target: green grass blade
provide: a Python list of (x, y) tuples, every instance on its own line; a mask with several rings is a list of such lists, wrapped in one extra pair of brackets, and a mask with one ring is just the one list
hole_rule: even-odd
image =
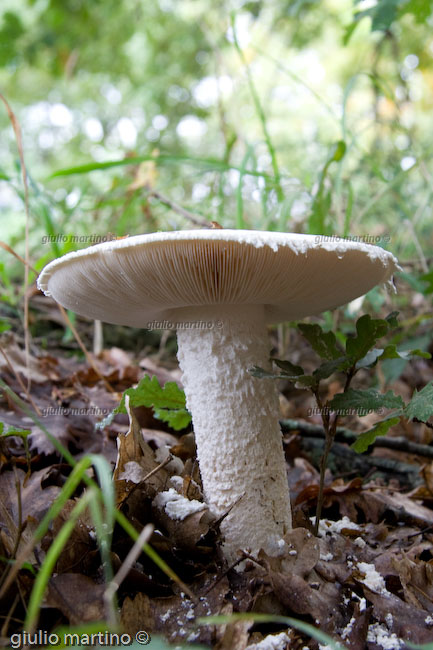
[[(141, 164), (141, 162), (152, 161), (157, 165), (172, 164), (178, 164), (182, 163), (200, 167), (207, 171), (226, 172), (232, 170), (243, 171), (239, 166), (230, 164), (219, 159), (209, 158), (198, 158), (186, 156), (174, 155), (150, 155), (139, 156), (131, 158), (125, 158), (118, 160), (99, 162), (93, 161), (90, 163), (58, 170), (52, 174), (49, 178), (68, 176), (78, 174), (86, 174), (93, 171), (101, 171), (121, 166)], [(263, 177), (270, 185), (275, 184), (275, 178), (265, 173), (252, 170), (245, 170), (245, 175), (259, 177)]]
[(271, 140), (267, 124), (267, 119), (262, 106), (252, 78), (251, 72), (237, 38), (235, 22), (235, 13), (232, 11), (231, 18), (231, 22), (234, 44), (240, 58), (245, 68), (250, 92), (258, 118), (261, 123), (265, 141), (270, 155), (274, 174), (274, 181), (279, 202), (282, 202), (284, 198), (284, 194), (281, 185), (281, 178), (275, 149)]
[(344, 650), (348, 647), (336, 641), (331, 637), (315, 627), (307, 623), (290, 617), (267, 614), (257, 613), (241, 613), (237, 614), (212, 616), (199, 618), (197, 621), (198, 625), (227, 624), (234, 623), (238, 621), (249, 620), (259, 623), (282, 623), (294, 628), (308, 635), (319, 642), (327, 644), (333, 650)]
[(49, 548), (44, 561), (40, 569), (35, 581), (30, 598), (24, 625), (24, 630), (31, 632), (35, 629), (39, 615), (41, 605), (46, 588), (51, 576), (58, 558), (72, 533), (80, 514), (85, 510), (93, 499), (97, 498), (97, 490), (91, 489), (80, 499), (70, 514), (68, 520), (63, 526), (53, 541)]
[(100, 500), (95, 500), (90, 504), (90, 508), (100, 551), (105, 579), (107, 583), (111, 581), (113, 577), (113, 572), (110, 552), (115, 519), (114, 514), (116, 508), (115, 499), (115, 494), (111, 469), (108, 463), (104, 457), (95, 455), (91, 455), (92, 464), (94, 465), (99, 481), (101, 495), (104, 508), (100, 507)]
[[(89, 457), (85, 457), (78, 463), (64, 446), (53, 436), (49, 433), (40, 420), (20, 397), (0, 378), (0, 387), (44, 432), (57, 450), (73, 468), (77, 468), (74, 480), (76, 480), (78, 485), (81, 480), (90, 488), (99, 489), (95, 483), (87, 474), (83, 468), (87, 462), (88, 464), (86, 468), (90, 466), (91, 462)], [(164, 561), (149, 544), (145, 544), (142, 549), (166, 575), (182, 587), (183, 591), (194, 599), (194, 595), (171, 568)], [(133, 541), (137, 540), (139, 534), (132, 525), (120, 511), (115, 509), (113, 515), (115, 519)], [(46, 521), (51, 521), (48, 515), (42, 521), (37, 530), (46, 526)], [(59, 494), (59, 501), (55, 507), (60, 507), (60, 503), (64, 502), (68, 499)], [(9, 583), (9, 576), (2, 588), (2, 592), (6, 590)], [(19, 565), (14, 571), (15, 576), (19, 569)], [(70, 489), (73, 483), (71, 478)], [(62, 490), (62, 495), (65, 488), (65, 485)], [(56, 512), (56, 508), (51, 513)]]

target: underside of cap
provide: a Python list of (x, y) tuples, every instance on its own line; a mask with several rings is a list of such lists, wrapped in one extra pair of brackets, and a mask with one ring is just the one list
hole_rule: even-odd
[(150, 320), (176, 319), (176, 311), (198, 306), (247, 305), (263, 305), (266, 322), (273, 323), (303, 318), (344, 304), (365, 293), (375, 286), (389, 281), (394, 271), (399, 268), (395, 257), (379, 247), (357, 242), (307, 235), (219, 229), (153, 233), (108, 242), (66, 255), (46, 265), (38, 280), (38, 287), (62, 305), (80, 315), (107, 322), (144, 328)]

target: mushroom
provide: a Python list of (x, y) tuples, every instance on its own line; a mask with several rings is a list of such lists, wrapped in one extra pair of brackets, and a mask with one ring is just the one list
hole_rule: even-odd
[(66, 255), (46, 266), (37, 280), (39, 288), (64, 306), (83, 316), (112, 323), (145, 328), (172, 327), (177, 329), (178, 353), (188, 408), (191, 412), (205, 499), (211, 511), (222, 518), (223, 551), (228, 561), (236, 559), (238, 549), (247, 548), (254, 553), (263, 548), (268, 554), (278, 556), (284, 547), (283, 537), (291, 528), (291, 510), (285, 460), (278, 418), (278, 392), (275, 382), (253, 377), (247, 370), (254, 365), (269, 368), (269, 346), (266, 325), (301, 318), (340, 306), (365, 293), (377, 284), (389, 282), (398, 265), (395, 256), (379, 247), (340, 239), (274, 232), (215, 229), (146, 234), (104, 243)]

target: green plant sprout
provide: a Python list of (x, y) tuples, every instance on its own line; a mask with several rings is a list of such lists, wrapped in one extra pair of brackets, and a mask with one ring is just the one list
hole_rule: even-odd
[[(379, 412), (387, 409), (389, 413), (369, 430), (360, 434), (351, 447), (358, 453), (365, 452), (378, 436), (383, 436), (403, 418), (426, 422), (433, 413), (433, 381), (426, 385), (420, 392), (414, 391), (411, 401), (405, 404), (401, 397), (389, 390), (383, 394), (373, 388), (358, 390), (351, 387), (353, 379), (361, 369), (372, 368), (380, 361), (391, 359), (409, 360), (416, 357), (430, 358), (430, 354), (419, 349), (405, 351), (397, 349), (396, 344), (387, 344), (382, 347), (376, 347), (376, 342), (398, 326), (397, 312), (393, 312), (384, 319), (373, 319), (367, 314), (360, 317), (356, 323), (356, 335), (346, 338), (345, 350), (342, 348), (333, 332), (325, 332), (319, 324), (300, 323), (297, 328), (323, 362), (310, 375), (306, 375), (302, 367), (285, 360), (271, 359), (282, 372), (274, 373), (255, 366), (249, 370), (253, 376), (265, 379), (284, 379), (290, 381), (298, 388), (310, 390), (314, 397), (321, 417), (325, 434), (325, 447), (320, 463), (320, 480), (315, 522), (315, 534), (318, 532), (323, 502), (323, 495), (325, 475), (329, 453), (334, 440), (340, 418), (346, 414), (356, 414), (362, 417), (374, 411)], [(335, 373), (340, 373), (345, 377), (343, 390), (328, 401), (323, 400), (321, 382)]]

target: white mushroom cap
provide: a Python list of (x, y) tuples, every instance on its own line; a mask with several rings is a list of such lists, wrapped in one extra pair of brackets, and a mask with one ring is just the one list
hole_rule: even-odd
[(389, 282), (393, 272), (399, 269), (396, 257), (377, 246), (345, 240), (308, 235), (242, 230), (202, 230), (159, 232), (110, 241), (68, 254), (48, 264), (38, 278), (38, 287), (65, 307), (81, 315), (106, 322), (144, 328), (147, 321), (169, 319), (176, 320), (176, 312), (192, 306), (211, 305), (263, 305), (266, 323), (273, 323), (303, 318), (344, 304), (365, 293), (378, 284)]

